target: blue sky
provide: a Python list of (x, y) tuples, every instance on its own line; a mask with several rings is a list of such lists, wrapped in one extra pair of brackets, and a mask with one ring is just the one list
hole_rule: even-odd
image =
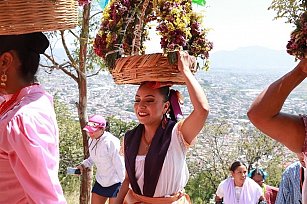
[(290, 38), (290, 34), (294, 27), (290, 24), (286, 24), (284, 19), (273, 20), (275, 13), (273, 10), (267, 10), (271, 2), (270, 0), (207, 0), (206, 8), (198, 6), (195, 8), (198, 12), (204, 10), (205, 15), (204, 20), (205, 26), (212, 29), (211, 30), (208, 35), (209, 40), (213, 41), (214, 45), (214, 51), (225, 50), (232, 50), (239, 47), (254, 46), (262, 46), (277, 50), (284, 50), (287, 43)]

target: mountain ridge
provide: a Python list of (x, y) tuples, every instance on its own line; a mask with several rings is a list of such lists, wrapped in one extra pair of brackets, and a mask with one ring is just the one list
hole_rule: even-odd
[(294, 56), (289, 55), (285, 50), (276, 50), (260, 46), (249, 46), (247, 47), (242, 47), (232, 50), (227, 51), (223, 50), (212, 53), (209, 58), (210, 62), (210, 66), (213, 69), (236, 69), (244, 71), (263, 71), (267, 70), (268, 71), (272, 71), (276, 70), (285, 71), (293, 69), (296, 64)]

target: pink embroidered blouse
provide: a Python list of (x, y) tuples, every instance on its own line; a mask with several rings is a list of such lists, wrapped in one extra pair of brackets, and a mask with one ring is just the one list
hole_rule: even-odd
[(53, 107), (52, 97), (44, 91), (40, 85), (33, 85), (28, 87), (23, 88), (18, 96), (17, 100), (9, 110), (0, 115), (0, 203), (6, 203), (13, 204), (18, 203), (22, 204), (26, 203), (45, 204), (59, 204), (66, 203), (58, 177), (59, 159), (59, 139), (57, 123)]

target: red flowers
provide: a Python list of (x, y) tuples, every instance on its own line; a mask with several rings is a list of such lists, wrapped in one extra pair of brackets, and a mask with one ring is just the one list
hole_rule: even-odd
[[(209, 52), (212, 48), (213, 44), (207, 40), (206, 35), (208, 30), (201, 28), (201, 17), (192, 11), (191, 0), (178, 0), (150, 1), (145, 11), (144, 19), (141, 19), (143, 23), (139, 33), (137, 32), (137, 27), (140, 23), (140, 18), (143, 6), (143, 0), (113, 0), (109, 6), (105, 8), (100, 29), (96, 37), (94, 44), (94, 48), (95, 52), (98, 56), (102, 57), (109, 69), (113, 67), (116, 59), (122, 56), (127, 56), (135, 54), (133, 46), (134, 46), (136, 36), (141, 34), (139, 49), (139, 54), (145, 54), (145, 47), (143, 46), (143, 42), (148, 39), (148, 22), (157, 21), (158, 25), (156, 29), (161, 37), (160, 44), (165, 54), (176, 51), (183, 50), (187, 50), (189, 54), (206, 60), (205, 67), (208, 65), (207, 61), (209, 56)], [(153, 1), (158, 5), (153, 5)]]
[(294, 55), (296, 59), (302, 59), (307, 57), (307, 11), (303, 13), (299, 19), (295, 24), (296, 25), (296, 29), (291, 33), (291, 37), (287, 45), (287, 51), (290, 55)]
[(83, 6), (87, 4), (91, 3), (91, 0), (78, 0), (79, 6)]

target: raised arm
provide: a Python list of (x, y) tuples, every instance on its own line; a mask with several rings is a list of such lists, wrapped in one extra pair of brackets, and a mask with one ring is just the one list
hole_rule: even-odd
[(194, 138), (196, 137), (203, 127), (208, 115), (209, 111), (209, 105), (205, 94), (202, 88), (191, 72), (189, 68), (190, 62), (196, 63), (195, 57), (191, 57), (185, 52), (180, 52), (178, 55), (178, 68), (183, 75), (185, 80), (186, 85), (188, 90), (191, 102), (194, 108), (190, 115), (185, 119), (183, 125), (182, 123), (181, 131), (186, 142), (191, 143)]
[(280, 112), (285, 101), (293, 89), (299, 85), (307, 76), (307, 59), (303, 59), (294, 69), (276, 81), (274, 82), (257, 97), (251, 106), (247, 114), (251, 122), (259, 129), (264, 133), (276, 140), (287, 146), (291, 150), (295, 152), (301, 152), (304, 143), (305, 133), (304, 125), (303, 121), (300, 116), (296, 115), (292, 115)]

